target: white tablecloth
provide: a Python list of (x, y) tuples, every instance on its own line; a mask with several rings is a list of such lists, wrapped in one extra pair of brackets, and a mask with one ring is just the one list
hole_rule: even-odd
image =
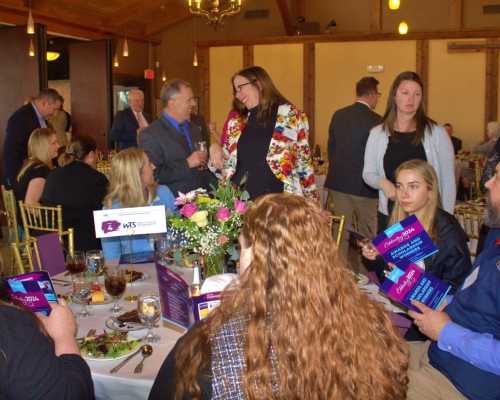
[[(184, 330), (161, 320), (157, 323), (161, 326), (154, 329), (154, 333), (160, 336), (161, 340), (153, 345), (154, 353), (145, 360), (142, 374), (133, 374), (135, 367), (140, 361), (142, 357), (138, 354), (115, 374), (110, 374), (109, 371), (123, 360), (100, 361), (87, 361), (92, 373), (94, 383), (96, 400), (106, 399), (129, 400), (147, 399), (154, 380), (164, 360)], [(94, 306), (88, 310), (95, 315), (85, 319), (78, 318), (79, 326), (77, 337), (83, 337), (91, 328), (96, 329), (98, 333), (102, 333), (104, 329), (111, 331), (105, 326), (106, 321), (111, 315), (108, 311), (112, 304)], [(154, 263), (150, 264), (135, 264), (133, 269), (149, 274), (152, 278), (146, 281), (133, 284), (133, 291), (134, 295), (147, 291), (158, 292)], [(179, 274), (189, 285), (192, 281), (194, 270), (187, 268), (178, 268)], [(127, 289), (119, 303), (128, 311), (136, 308), (136, 303), (127, 303), (122, 299), (131, 294), (131, 287), (127, 284)], [(147, 329), (143, 329), (129, 333), (140, 338), (147, 333)], [(74, 303), (70, 306), (75, 313), (81, 309), (80, 305)], [(56, 289), (61, 293), (67, 292), (67, 288), (56, 285)], [(111, 260), (107, 265), (112, 267), (117, 265), (117, 260)], [(70, 280), (59, 273), (55, 278)], [(101, 278), (98, 282), (104, 291), (104, 284)]]

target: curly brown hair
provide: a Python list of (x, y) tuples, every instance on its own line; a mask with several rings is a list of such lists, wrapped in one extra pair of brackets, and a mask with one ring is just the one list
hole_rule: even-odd
[[(280, 399), (405, 399), (407, 388), (408, 348), (383, 307), (360, 291), (352, 277), (339, 259), (329, 227), (322, 218), (315, 204), (299, 195), (273, 194), (259, 198), (246, 214), (242, 234), (246, 245), (254, 247), (252, 261), (235, 285), (230, 285), (222, 294), (220, 306), (205, 320), (193, 328), (185, 340), (177, 349), (175, 370), (176, 398), (200, 399), (199, 371), (203, 371), (211, 361), (208, 348), (210, 340), (231, 317), (242, 315), (249, 316), (244, 337), (244, 352), (246, 364), (242, 371), (243, 391), (247, 399), (272, 399), (277, 397), (272, 385), (277, 385)], [(274, 375), (269, 360), (272, 351), (278, 360)]]

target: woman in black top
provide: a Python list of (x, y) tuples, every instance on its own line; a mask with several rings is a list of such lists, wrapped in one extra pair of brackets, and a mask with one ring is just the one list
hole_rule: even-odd
[(55, 131), (49, 128), (41, 128), (33, 131), (29, 139), (28, 146), (28, 158), (24, 163), (17, 177), (17, 181), (14, 190), (16, 201), (22, 200), (25, 204), (36, 205), (40, 205), (40, 200), (48, 173), (54, 168), (51, 159), (57, 157), (59, 147), (57, 141), (57, 137)]
[(42, 205), (49, 206), (63, 205), (63, 229), (74, 228), (74, 250), (83, 251), (101, 249), (101, 242), (95, 235), (93, 211), (102, 209), (102, 203), (107, 191), (108, 180), (106, 176), (94, 169), (96, 160), (97, 140), (86, 134), (76, 134), (72, 139), (65, 152), (58, 159), (60, 167), (52, 171), (47, 177), (41, 201)]

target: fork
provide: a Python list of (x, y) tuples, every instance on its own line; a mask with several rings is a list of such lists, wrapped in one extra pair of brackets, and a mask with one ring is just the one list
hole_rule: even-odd
[(86, 336), (84, 337), (91, 337), (95, 335), (96, 331), (95, 329), (90, 329)]

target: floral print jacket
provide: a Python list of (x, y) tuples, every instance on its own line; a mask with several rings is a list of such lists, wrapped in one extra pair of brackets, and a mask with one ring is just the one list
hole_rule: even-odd
[[(299, 194), (309, 198), (319, 205), (319, 195), (316, 187), (308, 138), (308, 124), (306, 115), (291, 104), (280, 103), (275, 128), (266, 159), (269, 166), (278, 179), (284, 183), (284, 193)], [(249, 117), (244, 116), (231, 119), (228, 125), (228, 135), (223, 147), (229, 154), (229, 160), (223, 160), (223, 171), (211, 168), (212, 172), (220, 179), (229, 179), (233, 177), (236, 171), (238, 141)]]

